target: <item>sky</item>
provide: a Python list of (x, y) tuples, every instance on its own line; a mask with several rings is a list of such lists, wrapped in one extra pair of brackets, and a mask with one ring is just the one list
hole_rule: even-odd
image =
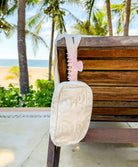
[[(7, 38), (4, 37), (4, 34), (0, 33), (0, 59), (16, 59), (18, 58), (17, 45), (17, 33), (15, 33), (12, 37), (7, 39)], [(26, 39), (27, 54), (27, 58), (30, 59), (48, 59), (49, 55), (49, 49), (45, 47), (42, 43), (39, 44), (39, 48), (37, 50), (36, 54), (34, 55), (33, 47), (32, 46), (32, 42), (30, 38), (28, 36)], [(43, 26), (43, 28), (40, 34), (44, 39), (49, 47), (50, 43), (51, 25), (51, 21), (47, 19), (46, 19), (42, 26)], [(85, 20), (87, 16), (87, 15), (84, 10), (85, 9), (78, 8), (78, 6), (76, 5), (65, 5), (62, 7), (66, 8), (71, 11), (74, 15), (82, 20)], [(138, 14), (130, 24), (130, 28), (129, 35), (138, 35)], [(67, 31), (69, 33), (71, 33), (71, 26), (72, 26), (74, 22), (71, 17), (67, 16), (66, 15), (65, 21), (66, 19)], [(34, 15), (37, 9), (35, 10), (30, 9), (32, 8), (27, 8), (26, 13), (26, 19)], [(11, 23), (17, 24), (17, 13), (16, 15), (8, 18), (7, 20)], [(101, 8), (104, 4), (104, 0), (98, 0), (96, 4), (96, 7)], [(117, 18), (114, 18), (113, 21), (113, 30), (114, 32), (116, 31), (115, 28)], [(111, 3), (117, 3), (117, 1), (113, 0), (111, 0)], [(55, 33), (55, 38), (57, 35), (57, 33)], [(138, 0), (135, 0), (137, 2), (138, 2)], [(134, 1), (134, 0), (132, 0), (133, 3)], [(115, 33), (113, 34), (116, 35)]]

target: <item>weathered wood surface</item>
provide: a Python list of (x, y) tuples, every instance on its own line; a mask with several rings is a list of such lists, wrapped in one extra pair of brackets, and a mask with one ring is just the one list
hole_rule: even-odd
[(132, 95), (138, 95), (138, 87), (117, 87), (103, 86), (91, 86), (92, 90), (94, 94), (112, 94), (110, 95), (115, 94), (119, 95), (126, 94), (124, 95), (128, 94), (131, 95), (132, 98)]
[(103, 108), (101, 107), (106, 108), (111, 108), (111, 107), (115, 108), (115, 107), (119, 108), (120, 106), (120, 108), (124, 107), (128, 108), (126, 107), (131, 108), (138, 108), (138, 101), (117, 101), (113, 100), (115, 101), (109, 100), (103, 99), (105, 100), (94, 100), (93, 105), (94, 108)]
[(138, 59), (126, 59), (124, 60), (82, 60), (83, 64), (83, 69), (86, 70), (138, 70)]
[(96, 128), (94, 129), (89, 129), (89, 130), (86, 136), (82, 141), (83, 142), (88, 142), (105, 143), (138, 143), (138, 129), (130, 129), (126, 128), (124, 130), (123, 128), (117, 129), (114, 128), (110, 129), (102, 128), (100, 129)]
[(118, 116), (104, 115), (92, 115), (92, 116), (91, 120), (94, 121), (101, 121), (116, 122), (138, 122), (138, 116), (128, 115), (122, 116)]
[(108, 100), (123, 101), (138, 101), (138, 87), (118, 87), (102, 86), (91, 86), (91, 88), (93, 92), (94, 100), (106, 100), (104, 101)]
[(78, 80), (85, 82), (89, 85), (113, 85), (118, 86), (116, 85), (121, 86), (121, 85), (124, 86), (138, 86), (138, 72), (134, 71), (133, 72), (127, 71), (123, 72), (125, 71), (83, 71), (78, 74)]
[(63, 48), (62, 50), (58, 50), (58, 67), (60, 78), (61, 83), (62, 81), (66, 81), (67, 79), (67, 72), (66, 57), (66, 52)]
[(79, 48), (78, 51), (78, 58), (85, 58), (83, 59), (87, 58), (85, 59), (90, 58), (109, 58), (107, 59), (111, 58), (109, 59), (114, 58), (138, 58), (138, 49), (130, 49), (126, 48), (122, 49), (116, 49), (112, 48), (114, 49), (107, 48), (109, 49), (105, 48), (107, 49), (103, 48), (99, 49), (98, 47), (98, 49), (94, 48), (90, 50), (90, 48), (88, 51), (88, 48)]
[[(120, 47), (133, 47), (138, 49), (138, 36), (128, 36), (130, 37), (119, 36), (115, 37), (116, 36), (112, 37), (90, 37), (92, 38), (88, 37), (82, 37), (81, 42), (80, 40), (79, 48), (93, 48), (98, 47), (96, 48), (101, 48), (105, 47), (103, 48)], [(62, 38), (62, 39), (58, 41), (57, 46), (59, 48), (67, 47), (66, 46), (65, 38)]]
[(112, 107), (103, 108), (105, 107), (99, 108), (101, 107), (97, 108), (93, 108), (93, 115), (135, 115), (133, 116), (138, 115), (138, 108), (132, 108), (120, 107), (122, 108), (117, 107), (113, 108), (114, 107), (110, 108)]

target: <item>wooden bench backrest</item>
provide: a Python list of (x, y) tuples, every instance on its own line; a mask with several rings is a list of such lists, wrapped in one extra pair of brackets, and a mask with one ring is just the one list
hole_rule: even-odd
[[(80, 72), (78, 76), (78, 80), (86, 82), (93, 90), (94, 100), (94, 105), (92, 117), (92, 120), (102, 121), (106, 120), (111, 121), (138, 121), (138, 36), (136, 37), (99, 37), (85, 38), (87, 37), (82, 38), (78, 50), (78, 60), (82, 60), (84, 67), (83, 72)], [(58, 58), (59, 64), (58, 64), (61, 82), (67, 80), (67, 70), (66, 47), (65, 40), (63, 37), (58, 43)]]

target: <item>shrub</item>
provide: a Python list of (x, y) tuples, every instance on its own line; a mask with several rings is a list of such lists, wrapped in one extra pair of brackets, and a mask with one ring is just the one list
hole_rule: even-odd
[(40, 79), (42, 80), (38, 79), (37, 79), (35, 83), (35, 84), (37, 88), (37, 89), (41, 90), (39, 89), (48, 90), (54, 90), (54, 80), (48, 81), (49, 80)]
[(34, 90), (32, 84), (29, 88), (29, 93), (25, 95), (22, 97), (19, 92), (19, 88), (15, 88), (12, 84), (9, 85), (9, 89), (8, 90), (4, 88), (0, 88), (0, 107), (19, 107), (19, 101), (22, 101), (22, 107), (50, 107), (51, 105), (52, 98), (54, 89), (54, 81), (39, 80), (39, 82), (37, 79), (37, 82), (39, 86), (37, 86), (38, 90)]
[(21, 97), (19, 95), (19, 88), (15, 88), (11, 83), (9, 86), (9, 89), (7, 90), (4, 88), (0, 88), (0, 107), (18, 107), (19, 105), (19, 101)]
[(31, 86), (29, 90), (29, 94), (23, 96), (25, 97), (22, 99), (23, 103), (23, 107), (50, 107), (51, 105), (52, 98), (54, 89), (54, 83), (53, 79), (52, 81), (50, 81), (42, 79), (38, 79), (35, 84), (38, 90), (37, 91), (33, 90), (33, 86)]

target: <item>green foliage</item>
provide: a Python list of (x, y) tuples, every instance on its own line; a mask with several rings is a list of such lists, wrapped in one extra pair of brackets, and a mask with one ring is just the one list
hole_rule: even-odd
[(38, 90), (37, 91), (33, 90), (33, 87), (31, 86), (30, 85), (29, 94), (23, 96), (25, 97), (22, 99), (23, 103), (23, 107), (50, 107), (51, 105), (52, 98), (54, 89), (54, 83), (53, 79), (52, 81), (45, 80), (43, 79), (41, 79), (36, 80), (36, 86)]
[[(111, 5), (111, 9), (112, 13), (116, 16), (117, 20), (117, 26), (116, 24), (117, 28), (116, 26), (117, 32), (115, 33), (119, 34), (123, 32), (124, 30), (125, 15), (126, 1), (127, 0), (123, 0), (122, 2), (121, 0), (119, 4), (113, 4)], [(134, 18), (136, 14), (137, 16), (138, 12), (138, 2), (135, 2), (131, 3), (131, 9), (130, 13), (131, 11), (130, 16), (130, 23)]]
[(47, 8), (47, 9), (44, 10), (44, 13), (47, 15), (49, 15), (49, 17), (54, 18), (54, 17), (64, 15), (65, 17), (65, 11), (64, 11), (61, 9), (60, 9), (59, 5), (62, 4), (64, 4), (64, 1), (60, 0), (54, 0), (56, 1), (50, 0), (49, 0), (48, 4), (49, 2), (49, 4)]
[(89, 22), (90, 22), (91, 14), (92, 16), (92, 11), (94, 7), (95, 0), (87, 0), (85, 3), (86, 12), (87, 12), (89, 16), (88, 17)]
[(0, 90), (0, 107), (18, 107), (19, 105), (19, 100), (21, 97), (19, 95), (19, 88), (15, 88), (11, 83), (9, 86), (9, 88), (7, 91), (5, 88), (1, 87)]
[(54, 80), (48, 81), (49, 80), (40, 79), (42, 80), (38, 79), (37, 79), (35, 84), (37, 88), (37, 89), (42, 90), (40, 89), (45, 90), (49, 90), (53, 91), (54, 89)]
[(90, 20), (82, 21), (78, 21), (78, 23), (74, 26), (75, 32), (76, 33), (84, 35), (91, 35), (106, 36), (108, 32), (108, 26), (104, 11), (100, 10), (97, 10), (97, 13), (93, 13), (92, 17), (91, 18), (91, 22), (88, 21)]
[(17, 0), (0, 0), (0, 33), (2, 32), (4, 33), (6, 37), (8, 37), (14, 32), (15, 28), (15, 26), (7, 21), (7, 18), (10, 14), (11, 16), (15, 11), (15, 10), (17, 7)]
[(0, 107), (19, 107), (19, 102), (22, 101), (22, 107), (50, 107), (51, 105), (52, 98), (54, 89), (54, 81), (38, 80), (37, 79), (36, 83), (38, 90), (34, 90), (32, 84), (29, 88), (29, 93), (25, 95), (22, 97), (19, 92), (19, 88), (15, 88), (12, 84), (9, 85), (9, 89), (8, 90), (2, 87), (1, 89), (0, 87)]

